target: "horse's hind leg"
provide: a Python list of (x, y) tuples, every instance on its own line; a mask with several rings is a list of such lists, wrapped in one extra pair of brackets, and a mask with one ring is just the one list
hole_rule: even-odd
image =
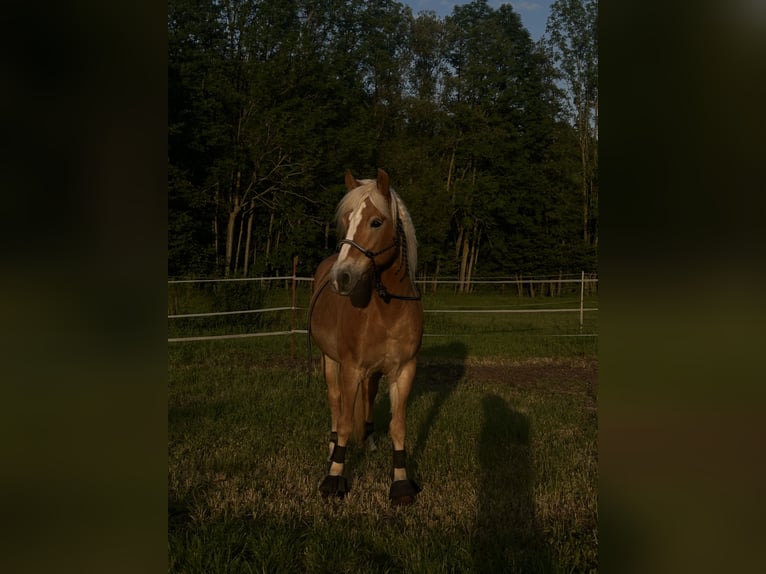
[(379, 382), (383, 373), (375, 373), (363, 381), (363, 396), (365, 399), (365, 444), (368, 450), (374, 452), (377, 448), (374, 435), (374, 424), (373, 419), (375, 399), (378, 391)]
[(394, 504), (405, 505), (413, 503), (417, 494), (421, 489), (414, 481), (408, 478), (406, 468), (405, 434), (406, 426), (406, 404), (411, 390), (416, 368), (416, 358), (402, 366), (397, 376), (391, 378), (389, 383), (390, 387), (391, 412), (390, 433), (393, 445), (393, 463), (392, 482), (389, 497)]

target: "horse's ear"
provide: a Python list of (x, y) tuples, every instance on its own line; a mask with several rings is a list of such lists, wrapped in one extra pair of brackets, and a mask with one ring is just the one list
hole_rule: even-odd
[(389, 177), (387, 173), (383, 170), (379, 168), (377, 174), (377, 187), (380, 192), (387, 200), (390, 196), (389, 187)]
[(350, 169), (347, 169), (345, 173), (345, 184), (347, 188), (347, 191), (350, 191), (361, 185), (359, 181), (355, 179), (352, 174)]

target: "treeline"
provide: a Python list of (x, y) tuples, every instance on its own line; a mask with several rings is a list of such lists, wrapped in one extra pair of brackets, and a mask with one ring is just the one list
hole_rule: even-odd
[(556, 0), (544, 40), (535, 44), (509, 4), (493, 9), (483, 0), (457, 7), (444, 20), (429, 12), (414, 16), (410, 8), (391, 0), (168, 0), (169, 95), (169, 276), (217, 275), (248, 276), (290, 272), (293, 254), (299, 256), (301, 274), (308, 274), (336, 245), (333, 211), (344, 190), (343, 171), (349, 167), (358, 178), (374, 177), (378, 166), (387, 170), (411, 213), (419, 236), (420, 273), (445, 276), (503, 276), (595, 271), (598, 240), (595, 1)]

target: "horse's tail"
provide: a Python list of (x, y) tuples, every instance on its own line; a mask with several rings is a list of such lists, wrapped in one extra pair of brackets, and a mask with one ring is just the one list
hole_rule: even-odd
[(354, 400), (353, 411), (353, 423), (352, 438), (353, 442), (359, 445), (363, 445), (365, 437), (365, 402), (368, 400), (366, 396), (369, 390), (369, 386), (366, 379), (363, 379), (358, 382)]

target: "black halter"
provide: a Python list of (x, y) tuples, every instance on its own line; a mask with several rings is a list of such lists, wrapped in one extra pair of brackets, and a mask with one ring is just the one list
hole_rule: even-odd
[(392, 244), (385, 248), (376, 252), (369, 251), (354, 241), (349, 239), (342, 239), (338, 244), (336, 251), (339, 251), (343, 244), (347, 244), (357, 249), (374, 262), (374, 258), (398, 246), (398, 233)]
[[(400, 218), (397, 221), (397, 233), (391, 245), (376, 252), (370, 251), (351, 239), (342, 239), (338, 244), (336, 251), (339, 251), (343, 244), (347, 244), (355, 248), (370, 259), (373, 269), (375, 280), (375, 290), (384, 302), (388, 303), (392, 299), (417, 301), (421, 299), (421, 294), (417, 286), (413, 282), (413, 287), (417, 294), (414, 296), (398, 295), (389, 293), (385, 286), (383, 285), (378, 267), (375, 262), (375, 257), (399, 246), (402, 233), (402, 224)], [(406, 239), (402, 242), (403, 252), (402, 254), (405, 271), (402, 280), (407, 276), (409, 270), (407, 261), (406, 246)], [(397, 270), (397, 274), (401, 267)]]

